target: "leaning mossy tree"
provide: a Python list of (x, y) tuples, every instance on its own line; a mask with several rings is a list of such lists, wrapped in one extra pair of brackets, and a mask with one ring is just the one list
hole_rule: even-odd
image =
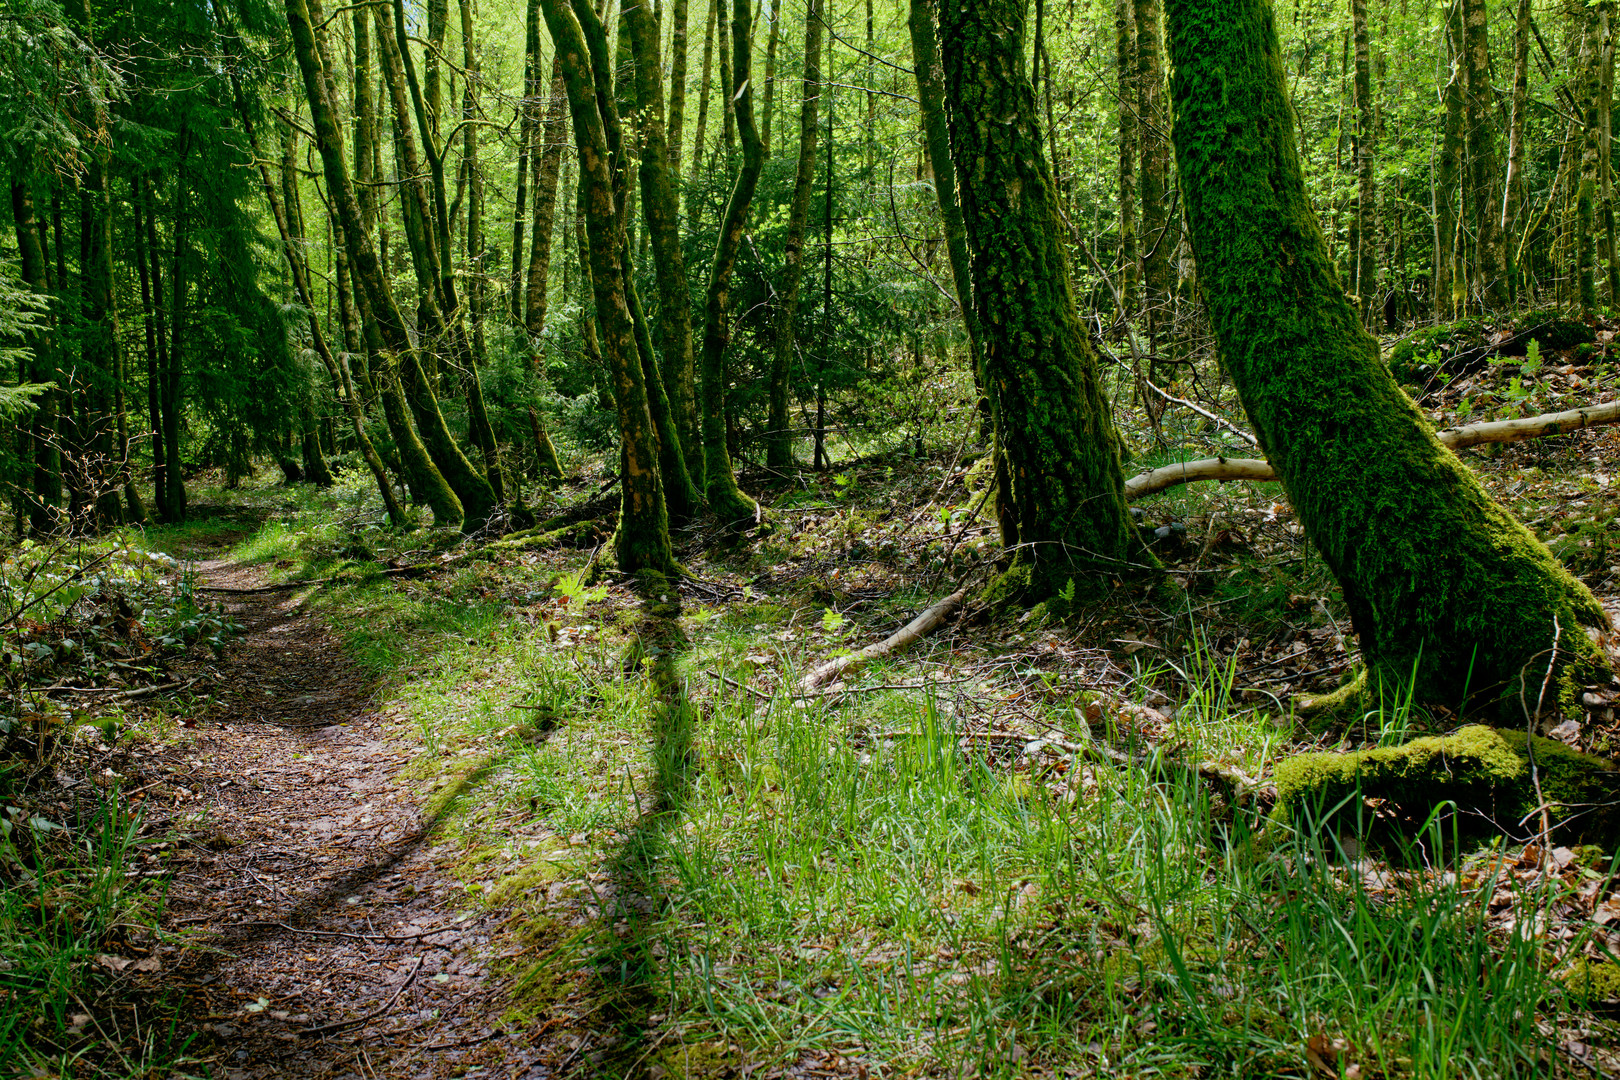
[[(553, 41), (566, 87), (580, 165), (581, 197), (585, 210), (589, 268), (602, 353), (611, 375), (621, 438), (621, 511), (613, 548), (620, 571), (631, 574), (646, 568), (668, 574), (678, 572), (670, 540), (667, 511), (658, 462), (658, 448), (621, 262), (625, 248), (605, 123), (591, 59), (580, 17), (566, 0), (541, 0), (542, 10)], [(582, 17), (595, 18), (588, 7)]]
[(1129, 567), (1132, 550), (1117, 434), (1098, 380), (1097, 363), (1075, 309), (1064, 242), (1034, 96), (1025, 66), (1026, 0), (940, 0), (937, 11), (951, 147), (970, 254), (973, 304), (983, 336), (986, 391), (993, 399), (998, 446), (1005, 448), (1012, 514), (1003, 517), (1004, 541), (1014, 552), (1014, 564), (991, 594), (1038, 600), (1057, 594), (1074, 578), (1082, 588)]
[(1592, 595), (1566, 572), (1528, 530), (1492, 500), (1474, 475), (1436, 439), (1431, 427), (1380, 361), (1379, 345), (1363, 328), (1338, 279), (1306, 193), (1271, 5), (1265, 0), (1167, 0), (1175, 146), (1186, 215), (1218, 347), (1254, 428), (1307, 533), (1340, 584), (1361, 644), (1370, 693), (1395, 690), (1414, 678), (1418, 702), (1484, 708), (1522, 723), (1521, 692), (1534, 710), (1557, 635), (1566, 692), (1572, 665), (1596, 669), (1604, 661), (1586, 630), (1607, 631), (1609, 621)]

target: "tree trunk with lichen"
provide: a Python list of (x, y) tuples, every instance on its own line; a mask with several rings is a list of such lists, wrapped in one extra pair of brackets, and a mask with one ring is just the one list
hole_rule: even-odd
[(764, 152), (753, 119), (750, 61), (750, 8), (748, 0), (733, 0), (732, 38), (734, 45), (733, 61), (721, 69), (730, 75), (725, 94), (731, 100), (743, 152), (742, 163), (723, 214), (708, 281), (702, 353), (703, 432), (706, 490), (712, 512), (721, 521), (730, 525), (752, 519), (757, 511), (754, 502), (738, 489), (726, 443), (725, 412), (726, 382), (725, 355), (730, 339), (730, 286), (754, 194), (763, 165)]
[(1365, 331), (1337, 278), (1306, 193), (1272, 12), (1268, 0), (1169, 0), (1176, 153), (1191, 237), (1223, 363), (1311, 541), (1341, 585), (1368, 666), (1368, 700), (1391, 699), (1414, 679), (1417, 702), (1485, 706), (1521, 723), (1520, 677), (1540, 682), (1558, 624), (1563, 655), (1602, 662), (1585, 631), (1607, 629), (1608, 621), (1595, 600), (1518, 521), (1493, 502), (1473, 474), (1442, 444), (1381, 362), (1378, 343)]
[(431, 507), (440, 524), (461, 523), (465, 518), (462, 503), (437, 467), (409, 419), (397, 368), (408, 367), (420, 375), (415, 349), (364, 222), (360, 205), (350, 180), (335, 108), (329, 98), (325, 73), (316, 44), (314, 24), (306, 0), (284, 0), (293, 47), (311, 109), (311, 120), (329, 194), (349, 256), (350, 269), (358, 286), (355, 297), (372, 370), (381, 384), (384, 409), (413, 494)]
[[(587, 1), (577, 13), (563, 0), (541, 0), (543, 13), (559, 56), (573, 121), (573, 133), (580, 164), (582, 200), (586, 214), (591, 281), (602, 351), (611, 373), (621, 437), (621, 513), (613, 544), (619, 569), (627, 574), (646, 568), (669, 573), (678, 572), (669, 537), (667, 512), (657, 460), (657, 440), (649, 409), (631, 311), (624, 288), (622, 233), (612, 176), (604, 118), (581, 20), (596, 18)], [(603, 93), (606, 105), (611, 108), (611, 93)]]
[[(658, 23), (652, 11), (639, 0), (629, 0), (621, 8), (621, 25), (633, 55), (631, 79), (640, 152), (638, 173), (643, 221), (649, 238), (657, 285), (659, 306), (657, 327), (663, 362), (660, 378), (669, 402), (681, 452), (694, 499), (701, 488), (704, 474), (701, 428), (697, 407), (690, 288), (679, 228), (679, 196), (677, 175), (671, 161), (665, 126)], [(666, 485), (671, 481), (671, 470), (665, 470)]]
[(1024, 56), (1026, 0), (940, 0), (938, 26), (954, 164), (970, 254), (974, 302), (983, 337), (987, 389), (994, 399), (998, 444), (1005, 449), (1019, 542), (1012, 567), (992, 589), (992, 595), (1042, 599), (1059, 593), (1072, 578), (1083, 592), (1101, 585), (1104, 574), (1121, 572), (1133, 551), (1124, 498), (1118, 438), (1098, 380), (1097, 364), (1076, 310), (1056, 202)]

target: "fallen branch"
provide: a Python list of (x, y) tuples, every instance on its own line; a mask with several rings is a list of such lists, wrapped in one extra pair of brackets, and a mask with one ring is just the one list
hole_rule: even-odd
[(812, 691), (891, 653), (906, 648), (935, 630), (962, 605), (967, 589), (965, 585), (929, 608), (887, 639), (866, 647), (858, 652), (836, 658), (814, 669), (800, 681), (800, 692)]
[[(1620, 400), (1600, 405), (1514, 420), (1482, 422), (1436, 431), (1437, 439), (1450, 449), (1458, 450), (1489, 443), (1502, 443), (1570, 433), (1587, 428), (1620, 422)], [(1268, 462), (1262, 460), (1219, 457), (1172, 464), (1129, 478), (1125, 484), (1125, 499), (1133, 500), (1186, 483), (1204, 480), (1246, 480), (1258, 482), (1276, 481), (1278, 477)]]

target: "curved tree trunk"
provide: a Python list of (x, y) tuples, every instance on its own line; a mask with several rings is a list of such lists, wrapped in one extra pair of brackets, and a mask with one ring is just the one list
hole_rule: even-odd
[(336, 112), (329, 98), (307, 0), (284, 0), (293, 46), (311, 108), (311, 118), (330, 198), (342, 229), (352, 272), (359, 285), (355, 297), (375, 377), (382, 383), (385, 415), (399, 451), (411, 492), (433, 509), (436, 519), (443, 524), (461, 523), (465, 516), (459, 498), (436, 466), (405, 413), (397, 366), (404, 366), (420, 378), (416, 352), (367, 230), (349, 177)]
[(1096, 360), (1076, 312), (1058, 215), (1033, 93), (1024, 65), (1025, 0), (941, 0), (938, 19), (955, 168), (971, 257), (974, 299), (984, 339), (986, 382), (995, 399), (999, 443), (1006, 451), (1020, 539), (1013, 566), (991, 593), (1043, 599), (1058, 592), (1078, 574), (1082, 589), (1101, 584), (1100, 572), (1120, 572), (1133, 551), (1124, 498), (1118, 439), (1098, 381)]
[(1305, 188), (1272, 13), (1266, 0), (1170, 0), (1175, 142), (1188, 222), (1221, 355), (1263, 446), (1308, 534), (1343, 589), (1375, 691), (1399, 692), (1414, 678), (1417, 701), (1459, 707), (1482, 698), (1522, 724), (1518, 695), (1521, 672), (1544, 663), (1558, 623), (1566, 647), (1599, 659), (1582, 627), (1607, 628), (1604, 611), (1525, 528), (1491, 500), (1475, 477), (1439, 441), (1381, 362), (1378, 343), (1367, 333), (1337, 280)]
[(734, 525), (753, 519), (758, 507), (737, 487), (726, 442), (725, 415), (726, 380), (725, 355), (730, 339), (730, 284), (765, 155), (753, 119), (750, 67), (750, 0), (733, 0), (733, 63), (721, 67), (733, 77), (727, 85), (728, 120), (734, 107), (744, 157), (723, 215), (707, 286), (703, 348), (703, 432), (706, 490), (712, 511), (720, 521)]

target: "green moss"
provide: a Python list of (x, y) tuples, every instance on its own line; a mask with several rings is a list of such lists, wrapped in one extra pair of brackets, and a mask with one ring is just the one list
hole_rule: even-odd
[(661, 1065), (668, 1080), (695, 1080), (732, 1074), (742, 1063), (731, 1046), (723, 1041), (707, 1041), (698, 1043), (679, 1044), (661, 1049), (654, 1059)]
[(1620, 965), (1610, 962), (1592, 960), (1586, 957), (1579, 957), (1561, 979), (1574, 1002), (1586, 1006), (1620, 1000)]
[(1455, 804), (1467, 819), (1481, 815), (1515, 831), (1540, 806), (1530, 767), (1530, 750), (1534, 753), (1541, 793), (1547, 799), (1560, 835), (1608, 842), (1616, 837), (1620, 814), (1607, 806), (1620, 792), (1620, 773), (1609, 763), (1538, 736), (1532, 741), (1522, 732), (1470, 725), (1449, 736), (1421, 737), (1401, 746), (1372, 749), (1348, 754), (1316, 753), (1299, 755), (1280, 764), (1275, 773), (1280, 809), (1288, 815), (1308, 802), (1327, 812), (1343, 801), (1353, 808), (1353, 795), (1376, 799), (1420, 822), (1447, 801)]

